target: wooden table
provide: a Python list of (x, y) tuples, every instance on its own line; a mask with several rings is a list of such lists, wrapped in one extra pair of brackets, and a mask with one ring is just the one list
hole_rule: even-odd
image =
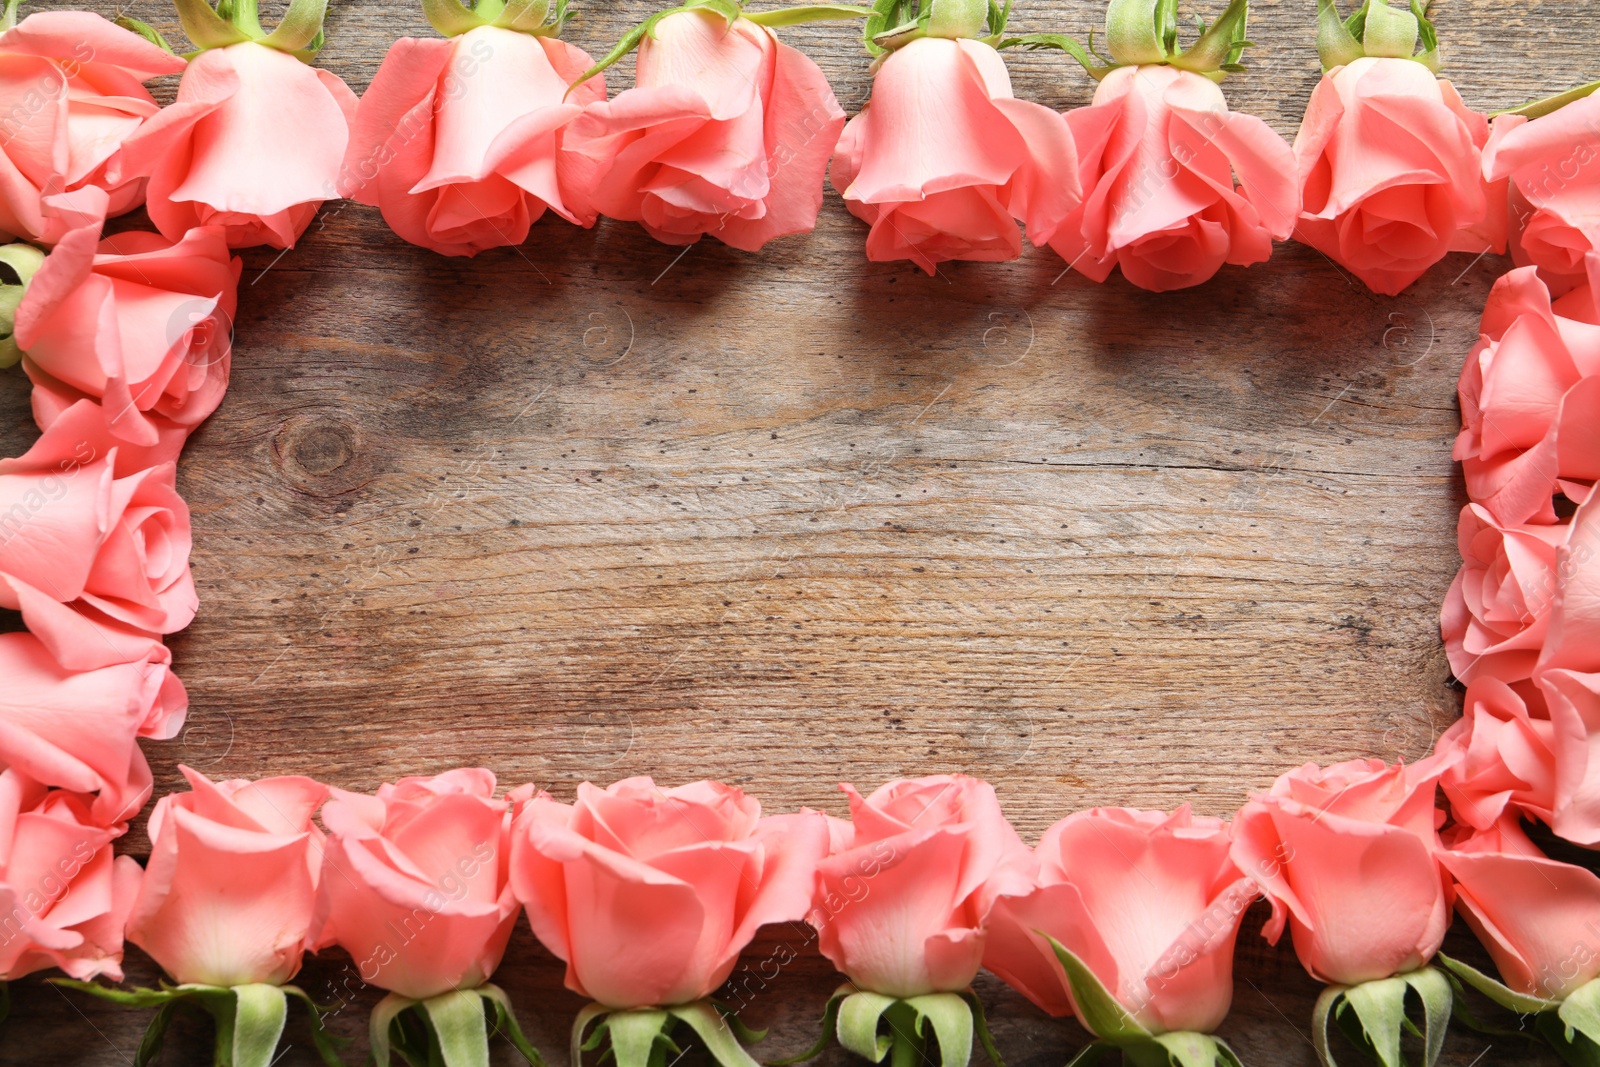
[[(453, 261), (401, 243), (368, 207), (331, 204), (294, 252), (245, 254), (232, 392), (185, 459), (180, 481), (194, 513), (201, 616), (171, 644), (194, 701), (183, 737), (148, 747), (160, 794), (177, 786), (180, 761), (219, 778), (306, 772), (350, 789), (469, 763), (570, 796), (576, 782), (650, 773), (666, 784), (712, 776), (746, 787), (773, 809), (845, 809), (834, 784), (950, 770), (987, 776), (1030, 841), (1062, 814), (1093, 805), (1178, 806), (1224, 816), (1290, 765), (1371, 755), (1416, 759), (1459, 713), (1435, 620), (1456, 565), (1455, 381), (1502, 258), (1453, 255), (1399, 299), (1376, 298), (1311, 249), (1283, 244), (1273, 262), (1177, 295), (1090, 283), (1043, 250), (1006, 265), (951, 264), (934, 276), (864, 260), (864, 230), (830, 189), (817, 232), (748, 256), (710, 241), (679, 251), (618, 222), (583, 231), (547, 215), (524, 247)], [(1586, 0), (1447, 0), (1436, 14), (1450, 73), (1473, 106), (1504, 108), (1597, 75), (1582, 43), (1600, 27)], [(1261, 908), (1247, 918), (1228, 1037), (1251, 1067), (1315, 1063), (1307, 1036), (1315, 988), (1289, 952), (1260, 942)], [(33, 980), (17, 983), (0, 1062), (127, 1064), (145, 1019)], [(1317, 76), (1312, 0), (1258, 0), (1249, 73), (1227, 81), (1229, 99), (1291, 137)], [(834, 978), (801, 927), (767, 931), (751, 961), (789, 943), (800, 956), (750, 1010), (774, 1055), (804, 1047)], [(410, 1), (335, 2), (322, 64), (364, 89), (391, 39), (431, 32)], [(499, 975), (556, 1066), (578, 1000), (523, 926)], [(1012, 1067), (1061, 1065), (1085, 1039), (985, 976), (979, 984)], [(823, 65), (848, 112), (867, 97), (867, 62), (851, 29), (835, 25), (784, 31)], [(1017, 93), (1062, 109), (1088, 103), (1093, 83), (1059, 54), (1009, 54)], [(653, 8), (634, 1), (582, 8), (565, 37), (596, 55)], [(1100, 0), (1031, 0), (1018, 6), (1013, 30), (1086, 32), (1100, 22)], [(22, 374), (0, 379), (0, 446), (13, 455), (32, 439)], [(1535, 1063), (1522, 1048), (1456, 1031), (1447, 1048), (1455, 1067)], [(175, 1028), (164, 1063), (208, 1063), (204, 1027)], [(335, 957), (308, 965), (301, 983), (330, 1001), (349, 964)], [(357, 1036), (376, 993), (359, 991), (334, 1026)], [(127, 11), (175, 35), (173, 13), (144, 0)], [(304, 1029), (291, 1027), (285, 1065), (314, 1063)], [(159, 972), (130, 948), (130, 979), (153, 984)], [(141, 822), (125, 841), (135, 856), (149, 850)], [(1461, 928), (1453, 950), (1477, 951)]]

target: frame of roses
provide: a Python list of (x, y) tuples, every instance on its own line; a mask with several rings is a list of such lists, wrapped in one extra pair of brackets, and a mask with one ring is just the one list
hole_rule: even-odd
[[(422, 0), (440, 38), (397, 40), (362, 98), (315, 64), (326, 0), (295, 0), (270, 32), (251, 0), (176, 0), (193, 53), (181, 58), (147, 25), (78, 11), (18, 16), (10, 0), (0, 38), (0, 227), (18, 239), (0, 250), (0, 365), (22, 363), (42, 437), (25, 455), (0, 461), (0, 606), (20, 612), (27, 629), (0, 639), (0, 978), (59, 968), (63, 984), (155, 1012), (136, 1062), (153, 1058), (176, 1011), (196, 1008), (215, 1019), (216, 1064), (271, 1064), (292, 1000), (307, 1005), (325, 1061), (342, 1062), (313, 999), (291, 984), (306, 952), (338, 945), (386, 996), (370, 1019), (375, 1063), (483, 1065), (496, 1032), (537, 1063), (508, 996), (490, 981), (520, 911), (590, 1005), (573, 1023), (571, 1054), (662, 1067), (691, 1034), (722, 1067), (752, 1067), (752, 1033), (716, 994), (762, 924), (805, 920), (842, 976), (811, 1057), (832, 1041), (875, 1063), (966, 1065), (976, 1042), (1000, 1064), (971, 981), (984, 966), (1053, 1016), (1076, 1015), (1096, 1039), (1073, 1063), (1117, 1053), (1134, 1065), (1239, 1065), (1215, 1031), (1230, 1008), (1234, 944), (1247, 906), (1262, 896), (1310, 975), (1327, 984), (1313, 1021), (1318, 1056), (1434, 1064), (1449, 1020), (1549, 1044), (1570, 1064), (1600, 1065), (1600, 876), (1545, 856), (1523, 831), (1527, 818), (1584, 847), (1600, 840), (1600, 502), (1600, 99), (1589, 85), (1494, 117), (1472, 111), (1440, 73), (1440, 44), (1424, 7), (1367, 0), (1348, 16), (1317, 0), (1322, 76), (1292, 147), (1257, 118), (1229, 111), (1219, 84), (1249, 48), (1244, 0), (1182, 40), (1175, 0), (1110, 0), (1101, 49), (1055, 32), (1007, 38), (1008, 9), (990, 0), (894, 0), (743, 11), (737, 0), (693, 0), (650, 17), (598, 62), (560, 37), (567, 9), (543, 0)], [(580, 788), (572, 805), (469, 768), (353, 794), (300, 776), (217, 783), (185, 768), (191, 789), (157, 801), (146, 867), (112, 849), (153, 788), (137, 739), (175, 736), (187, 702), (162, 639), (194, 617), (189, 521), (173, 472), (186, 438), (219, 405), (228, 382), (240, 246), (292, 247), (328, 199), (374, 204), (400, 238), (450, 256), (521, 243), (545, 209), (585, 227), (604, 213), (676, 245), (712, 236), (744, 251), (814, 227), (830, 162), (832, 184), (868, 228), (867, 257), (916, 263), (1015, 258), (1025, 235), (1095, 281), (1113, 272), (1157, 292), (1202, 283), (1224, 264), (1253, 265), (1292, 235), (1387, 295), (1400, 292), (1451, 250), (1510, 250), (1517, 266), (1494, 286), (1459, 387), (1463, 426), (1456, 448), (1471, 500), (1460, 516), (1461, 567), (1440, 618), (1450, 665), (1466, 689), (1465, 714), (1416, 765), (1370, 760), (1293, 769), (1227, 819), (1119, 808), (1069, 814), (1027, 848), (982, 780), (939, 775), (848, 794), (852, 817), (763, 813), (756, 799), (714, 781), (662, 789), (646, 778)], [(875, 79), (870, 103), (847, 122), (820, 70), (773, 30), (811, 20), (860, 20)], [(1012, 97), (1003, 49), (1062, 50), (1098, 82), (1093, 104), (1064, 114)], [(1453, 912), (1481, 937), (1499, 978), (1438, 954)], [(124, 938), (147, 951), (173, 980), (157, 989), (119, 989)], [(608, 98), (603, 71), (637, 49), (636, 85)], [(157, 232), (104, 233), (106, 220), (143, 205)], [(176, 102), (160, 108), (143, 83), (181, 72)]]

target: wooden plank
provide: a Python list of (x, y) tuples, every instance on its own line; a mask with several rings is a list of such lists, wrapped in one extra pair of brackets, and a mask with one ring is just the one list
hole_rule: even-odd
[[(1453, 256), (1400, 299), (1374, 298), (1313, 251), (1286, 244), (1266, 268), (1228, 269), (1201, 290), (1156, 296), (1067, 274), (1048, 251), (1005, 265), (951, 264), (936, 277), (863, 259), (863, 229), (830, 190), (818, 231), (750, 257), (708, 241), (680, 254), (622, 223), (584, 231), (547, 217), (524, 248), (450, 261), (402, 244), (368, 207), (333, 205), (294, 253), (246, 255), (233, 391), (190, 450), (180, 480), (194, 511), (201, 618), (172, 644), (194, 701), (186, 734), (148, 750), (163, 792), (182, 761), (220, 778), (308, 772), (349, 789), (468, 763), (569, 796), (576, 782), (650, 773), (665, 783), (712, 776), (745, 786), (773, 809), (844, 809), (833, 784), (955, 769), (989, 777), (1029, 840), (1062, 814), (1096, 803), (1195, 808), (1224, 816), (1289, 765), (1359, 756), (1419, 757), (1459, 711), (1437, 634), (1437, 609), (1456, 567), (1455, 381), (1501, 259)], [(1584, 0), (1451, 0), (1437, 13), (1451, 75), (1475, 107), (1506, 107), (1596, 75), (1581, 43), (1597, 24)], [(1312, 984), (1289, 953), (1259, 943), (1260, 909), (1246, 923), (1230, 1038), (1250, 1065), (1307, 1065)], [(143, 1016), (88, 1004), (32, 980), (19, 984), (0, 1060), (29, 1064), (125, 1064)], [(1317, 75), (1310, 2), (1258, 0), (1251, 73), (1227, 81), (1229, 99), (1291, 136)], [(777, 1054), (802, 1048), (834, 978), (796, 930), (778, 929), (750, 950), (750, 962), (791, 944), (799, 957), (751, 1009)], [(408, 2), (335, 3), (323, 63), (361, 90), (393, 37), (430, 31)], [(555, 1064), (577, 1002), (524, 927), (500, 976)], [(1083, 1038), (985, 978), (1000, 1042), (1015, 1065), (1061, 1064)], [(866, 98), (866, 61), (846, 27), (784, 31), (822, 63), (847, 111)], [(1064, 57), (1010, 55), (1017, 93), (1062, 108), (1087, 103), (1093, 86)], [(1013, 30), (1087, 33), (1098, 22), (1099, 0), (1034, 0), (1017, 11)], [(651, 8), (635, 0), (580, 11), (566, 37), (596, 54)], [(1458, 1032), (1449, 1041), (1455, 1067), (1534, 1063), (1523, 1049)], [(26, 448), (26, 385), (17, 373), (0, 381), (0, 448)], [(164, 1063), (206, 1063), (205, 1033), (180, 1025)], [(344, 973), (338, 960), (312, 963), (303, 984), (332, 1000)], [(337, 1023), (354, 1036), (376, 995), (363, 990)], [(145, 2), (126, 10), (176, 34), (171, 13)], [(314, 1063), (303, 1031), (281, 1064)], [(157, 972), (133, 952), (132, 978), (149, 983)], [(149, 850), (141, 825), (126, 842), (135, 856)]]

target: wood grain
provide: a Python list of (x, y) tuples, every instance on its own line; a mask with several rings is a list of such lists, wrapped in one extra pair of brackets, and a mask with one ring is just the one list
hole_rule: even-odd
[[(1200, 290), (1153, 297), (1117, 279), (1097, 287), (1038, 250), (1009, 265), (949, 264), (936, 277), (863, 259), (864, 230), (830, 190), (817, 231), (749, 256), (708, 241), (681, 252), (618, 222), (583, 231), (546, 217), (524, 247), (450, 261), (400, 243), (369, 208), (333, 204), (291, 254), (247, 253), (231, 394), (188, 451), (180, 482), (194, 510), (201, 617), (171, 644), (194, 703), (182, 738), (148, 747), (161, 792), (176, 786), (180, 761), (222, 778), (306, 772), (352, 789), (468, 763), (569, 796), (576, 782), (650, 773), (665, 783), (712, 776), (745, 786), (774, 810), (843, 807), (834, 784), (956, 769), (989, 777), (1029, 840), (1066, 812), (1094, 804), (1181, 805), (1224, 816), (1289, 765), (1369, 755), (1417, 758), (1460, 711), (1437, 633), (1437, 610), (1456, 567), (1455, 381), (1501, 259), (1452, 256), (1400, 299), (1375, 298), (1312, 250), (1284, 244), (1270, 266), (1225, 271)], [(1580, 41), (1600, 25), (1585, 0), (1444, 0), (1437, 13), (1450, 73), (1474, 107), (1506, 107), (1597, 75)], [(1229, 1037), (1251, 1067), (1315, 1063), (1306, 1035), (1315, 987), (1289, 953), (1260, 943), (1260, 909), (1247, 920)], [(129, 1062), (144, 1015), (90, 1004), (32, 980), (18, 984), (0, 1062), (111, 1065)], [(1251, 72), (1225, 84), (1231, 101), (1291, 137), (1317, 75), (1311, 0), (1257, 0)], [(750, 1007), (777, 1054), (803, 1048), (834, 978), (801, 929), (768, 930), (750, 962), (791, 945), (800, 957)], [(334, 2), (323, 64), (362, 90), (393, 37), (431, 32), (409, 2)], [(500, 976), (555, 1064), (578, 999), (560, 990), (560, 968), (521, 928)], [(1064, 1063), (1084, 1038), (985, 977), (1001, 1048), (1024, 1067)], [(867, 95), (866, 61), (848, 28), (784, 31), (821, 62), (849, 112)], [(1086, 104), (1093, 85), (1061, 56), (1009, 55), (1018, 94), (1061, 108)], [(596, 55), (652, 8), (635, 0), (581, 9), (566, 37)], [(1099, 22), (1100, 0), (1028, 0), (1012, 28), (1086, 33)], [(21, 374), (0, 380), (0, 447), (18, 453), (32, 438)], [(1551, 1062), (1461, 1031), (1449, 1039), (1454, 1067)], [(180, 1026), (163, 1063), (207, 1063), (203, 1028)], [(308, 967), (306, 988), (335, 1000), (349, 967), (333, 958)], [(357, 1037), (374, 992), (356, 990), (337, 1027)], [(145, 0), (126, 11), (176, 35), (172, 14)], [(281, 1064), (314, 1063), (303, 1030)], [(133, 952), (131, 978), (153, 983), (154, 966)]]

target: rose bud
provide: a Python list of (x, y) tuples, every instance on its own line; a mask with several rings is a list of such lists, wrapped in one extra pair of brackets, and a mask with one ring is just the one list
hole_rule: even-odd
[[(1493, 121), (1483, 156), (1484, 173), (1490, 181), (1510, 181), (1511, 254), (1516, 265), (1537, 267), (1541, 276), (1557, 295), (1587, 282), (1586, 256), (1600, 251), (1600, 212), (1596, 208), (1596, 188), (1600, 186), (1600, 97), (1590, 95), (1575, 100), (1568, 93), (1519, 113), (1501, 114)], [(1528, 110), (1539, 115), (1530, 120)]]
[(708, 997), (729, 978), (743, 950), (763, 924), (801, 920), (810, 904), (816, 866), (828, 849), (827, 820), (814, 812), (762, 817), (759, 803), (735, 788), (709, 781), (663, 790), (648, 778), (631, 778), (604, 789), (581, 783), (574, 805), (563, 804), (542, 793), (522, 804), (513, 829), (512, 882), (538, 939), (567, 964), (566, 987), (599, 1003), (580, 1018), (573, 1038), (583, 1044), (583, 1028), (595, 1022), (604, 1030), (613, 1012), (629, 1015), (629, 1009), (665, 1009), (653, 1014), (657, 1033), (668, 1033), (678, 1022), (712, 1034), (707, 1046), (726, 1067), (739, 1067), (723, 1054), (714, 1034), (725, 1025)]
[(257, 23), (254, 4), (230, 5), (232, 21), (225, 20), (203, 0), (177, 0), (187, 33), (201, 51), (190, 60), (179, 87), (176, 103), (164, 109), (125, 142), (121, 158), (110, 167), (113, 179), (149, 175), (145, 206), (156, 227), (173, 242), (199, 226), (220, 226), (230, 247), (293, 247), (323, 202), (338, 197), (337, 182), (358, 100), (339, 77), (301, 61), (321, 39), (321, 11), (316, 4), (292, 4), (279, 28), (268, 36)]
[[(831, 854), (819, 864), (810, 923), (819, 932), (818, 949), (850, 980), (829, 1003), (824, 1040), (836, 1017), (839, 1042), (852, 1052), (882, 1061), (884, 1041), (896, 1046), (894, 1062), (911, 1062), (911, 1054), (932, 1055), (919, 1034), (983, 1031), (981, 1004), (969, 987), (983, 960), (991, 908), (1000, 896), (1025, 894), (1033, 887), (1037, 866), (1031, 853), (1004, 816), (992, 785), (961, 774), (890, 782), (864, 798), (851, 785), (840, 786), (850, 799), (851, 820), (833, 822)], [(939, 1049), (943, 1067), (963, 1067), (971, 1047), (947, 1046), (941, 1038)]]
[(569, 149), (592, 160), (595, 206), (611, 218), (640, 222), (653, 237), (670, 244), (688, 244), (708, 233), (732, 247), (754, 252), (771, 239), (814, 230), (822, 200), (824, 172), (846, 120), (823, 74), (810, 58), (777, 40), (773, 32), (743, 16), (729, 22), (708, 8), (673, 13), (654, 23), (639, 45), (636, 84), (613, 100), (592, 103), (569, 130)]
[(171, 738), (183, 724), (188, 701), (182, 684), (170, 670), (170, 652), (154, 643), (147, 659), (76, 672), (62, 667), (36, 637), (26, 633), (0, 634), (0, 677), (7, 679), (7, 693), (0, 701), (0, 765), (9, 766), (37, 782), (81, 794), (94, 794), (91, 813), (100, 825), (126, 823), (149, 800), (152, 784), (151, 773), (137, 742), (138, 737)]
[(1433, 29), (1426, 19), (1388, 6), (1387, 0), (1374, 0), (1361, 9), (1367, 14), (1360, 39), (1338, 20), (1331, 2), (1323, 5), (1318, 45), (1325, 73), (1312, 96), (1294, 145), (1304, 206), (1294, 236), (1357, 275), (1374, 293), (1397, 295), (1451, 251), (1503, 251), (1505, 245), (1503, 193), (1491, 199), (1482, 178), (1482, 151), (1488, 139), (1488, 119), (1466, 107), (1451, 82), (1439, 78), (1437, 45), (1414, 57), (1418, 39), (1433, 42)]
[(1575, 499), (1587, 494), (1587, 485), (1574, 486), (1600, 477), (1600, 424), (1586, 414), (1600, 408), (1600, 326), (1561, 314), (1572, 309), (1568, 298), (1552, 303), (1549, 292), (1533, 268), (1519, 268), (1500, 278), (1492, 288), (1482, 319), (1480, 340), (1464, 365), (1459, 385), (1463, 425), (1453, 455), (1462, 462), (1469, 495), (1505, 524), (1555, 522), (1553, 495), (1573, 487)]
[(489, 248), (520, 245), (547, 207), (572, 223), (589, 226), (596, 220), (591, 183), (584, 180), (567, 146), (570, 124), (586, 104), (606, 97), (602, 77), (567, 89), (592, 63), (587, 53), (553, 36), (541, 19), (521, 29), (476, 20), (453, 26), (434, 21), (447, 40), (401, 38), (391, 48), (356, 112), (340, 179), (342, 194), (380, 209), (391, 228), (406, 241), (448, 255), (470, 256)]
[[(522, 1035), (504, 992), (489, 982), (504, 953), (518, 912), (509, 877), (509, 842), (513, 803), (495, 797), (495, 775), (484, 769), (456, 769), (431, 777), (410, 777), (380, 787), (375, 797), (335, 789), (321, 816), (328, 835), (313, 936), (316, 948), (338, 945), (352, 956), (360, 980), (391, 992), (373, 1010), (369, 1035), (375, 1063), (388, 1064), (391, 1046), (409, 1063), (428, 1062), (428, 1047), (438, 1048), (440, 1026), (454, 1031), (475, 1062), (488, 1062), (487, 1034), (502, 1029), (532, 1063), (540, 1062)], [(488, 1010), (495, 1016), (490, 1030), (458, 1032), (463, 1019)]]
[(122, 980), (123, 926), (142, 877), (137, 861), (127, 856), (113, 858), (111, 842), (123, 832), (123, 826), (105, 827), (91, 814), (91, 798), (61, 790), (49, 790), (12, 768), (0, 770), (0, 915), (5, 917), (7, 936), (0, 940), (0, 980), (11, 980), (53, 966), (82, 981), (101, 976)]
[[(1071, 815), (1048, 829), (1034, 852), (1040, 868), (1036, 886), (1025, 894), (1000, 898), (990, 917), (984, 965), (1053, 1016), (1078, 1014), (1098, 1037), (1109, 1038), (1133, 1024), (1152, 1036), (1179, 1031), (1207, 1037), (1221, 1024), (1231, 1004), (1233, 951), (1242, 917), (1258, 890), (1229, 860), (1230, 835), (1223, 820), (1192, 816), (1185, 806), (1172, 814), (1121, 809), (1096, 809)], [(1122, 1008), (1127, 1016), (1105, 1034), (1095, 1027), (1095, 1003), (1073, 987), (1083, 981), (1064, 970), (1056, 945), (1072, 955)]]
[(0, 37), (0, 153), (7, 157), (6, 180), (0, 183), (0, 230), (51, 245), (62, 239), (74, 223), (70, 217), (49, 213), (41, 202), (46, 195), (98, 187), (108, 195), (108, 215), (117, 216), (139, 207), (144, 197), (144, 179), (137, 175), (110, 176), (118, 170), (122, 144), (160, 110), (142, 82), (184, 70), (185, 60), (92, 12), (52, 11), (32, 14)]
[(226, 390), (231, 360), (231, 333), (241, 261), (231, 257), (222, 231), (214, 226), (191, 230), (175, 243), (151, 233), (125, 232), (99, 241), (99, 222), (69, 232), (33, 277), (17, 311), (15, 338), (25, 354), (23, 365), (36, 389), (51, 395), (40, 403), (59, 410), (85, 397), (99, 402), (113, 414), (112, 432), (127, 442), (148, 447), (158, 444), (167, 425), (191, 430), (214, 411)]
[(1065, 120), (1047, 107), (1014, 98), (1006, 65), (994, 47), (976, 38), (983, 34), (984, 6), (953, 0), (932, 0), (915, 29), (897, 28), (873, 39), (880, 52), (869, 103), (845, 126), (833, 162), (831, 180), (853, 214), (870, 224), (866, 247), (869, 260), (880, 262), (908, 259), (931, 275), (947, 260), (1005, 261), (1018, 257), (1022, 246), (1016, 219), (1041, 232), (1058, 224), (1078, 202), (1077, 161)]

